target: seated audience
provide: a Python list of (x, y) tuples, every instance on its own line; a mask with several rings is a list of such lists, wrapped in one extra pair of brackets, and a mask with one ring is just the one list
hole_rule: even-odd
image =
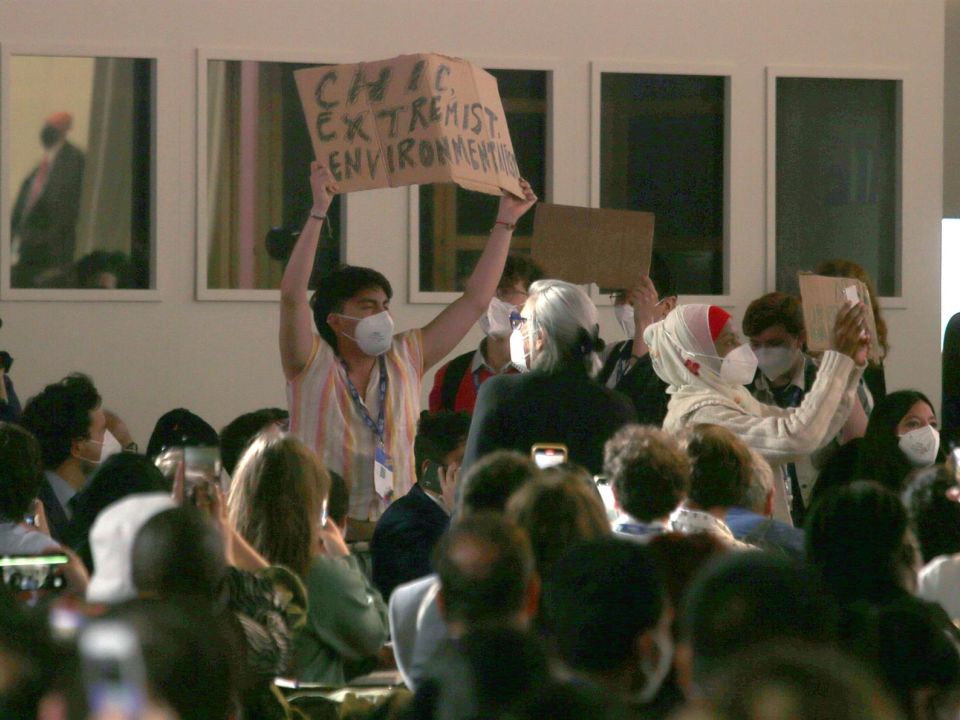
[(960, 553), (960, 488), (955, 471), (944, 465), (938, 465), (914, 471), (908, 476), (906, 487), (900, 497), (907, 510), (912, 530), (918, 543), (923, 563), (931, 563), (936, 557)]
[[(732, 431), (773, 466), (774, 472), (783, 475), (781, 466), (817, 451), (833, 439), (850, 415), (869, 345), (862, 333), (864, 305), (848, 306), (838, 314), (833, 333), (832, 350), (825, 352), (816, 379), (798, 408), (780, 408), (758, 402), (744, 386), (754, 380), (758, 360), (749, 346), (740, 343), (731, 325), (731, 316), (720, 307), (707, 305), (680, 305), (663, 320), (646, 328), (645, 339), (650, 347), (655, 370), (670, 387), (671, 398), (664, 424), (665, 431), (676, 433), (700, 423), (718, 424)], [(774, 517), (790, 523), (789, 507), (784, 502), (774, 509)]]
[(454, 506), (455, 478), (462, 460), (470, 419), (465, 412), (421, 413), (414, 445), (417, 480), (409, 492), (392, 503), (377, 522), (371, 544), (373, 581), (384, 597), (388, 599), (396, 586), (430, 574), (430, 556), (434, 546), (448, 526)]
[(322, 526), (322, 509), (330, 483), (327, 473), (315, 454), (293, 436), (261, 434), (252, 443), (238, 464), (229, 497), (230, 521), (242, 537), (271, 564), (286, 566), (302, 579), (308, 594), (307, 620), (295, 640), (296, 675), (301, 681), (343, 686), (346, 680), (343, 662), (359, 660), (374, 654), (383, 646), (387, 636), (387, 609), (379, 593), (364, 574), (348, 548), (338, 527), (328, 519)]
[(622, 425), (635, 421), (635, 413), (627, 398), (596, 383), (594, 377), (599, 368), (602, 343), (598, 336), (598, 319), (596, 307), (580, 287), (558, 280), (541, 280), (532, 285), (522, 313), (515, 315), (511, 346), (514, 363), (531, 372), (493, 378), (482, 386), (471, 424), (464, 461), (464, 471), (486, 454), (497, 449), (511, 449), (528, 454), (535, 443), (562, 443), (568, 447), (570, 461), (586, 467), (593, 475), (602, 471), (603, 445)]
[(612, 525), (615, 533), (645, 542), (654, 536), (666, 532), (670, 515), (687, 496), (690, 478), (690, 461), (675, 439), (658, 428), (631, 425), (620, 429), (604, 446), (604, 474), (611, 484), (619, 515)]
[(98, 464), (106, 460), (108, 444), (119, 450), (119, 446), (106, 429), (106, 423), (100, 396), (89, 377), (79, 374), (72, 374), (60, 381), (46, 386), (39, 394), (27, 401), (20, 423), (40, 442), (45, 470), (45, 478), (38, 496), (43, 503), (52, 536), (59, 541), (64, 539), (67, 526), (73, 515), (72, 502)]
[(686, 450), (691, 463), (690, 483), (688, 497), (670, 516), (669, 527), (673, 532), (688, 533), (709, 532), (733, 549), (748, 549), (752, 546), (737, 539), (724, 520), (730, 508), (740, 503), (751, 482), (752, 462), (749, 449), (729, 430), (719, 425), (700, 424), (694, 427), (688, 436)]
[(243, 414), (233, 420), (221, 429), (219, 436), (219, 442), (222, 466), (225, 472), (232, 477), (239, 460), (250, 443), (258, 434), (288, 420), (289, 415), (286, 410), (279, 408), (264, 408), (259, 410)]
[(512, 362), (510, 350), (510, 337), (512, 330), (510, 316), (513, 311), (519, 312), (527, 298), (530, 285), (543, 277), (542, 271), (528, 256), (512, 254), (507, 257), (495, 295), (491, 300), (484, 315), (480, 316), (479, 325), (485, 336), (477, 349), (458, 356), (437, 370), (429, 398), (429, 408), (431, 412), (444, 411), (473, 413), (479, 388), (488, 378), (501, 374), (513, 374), (520, 371)]

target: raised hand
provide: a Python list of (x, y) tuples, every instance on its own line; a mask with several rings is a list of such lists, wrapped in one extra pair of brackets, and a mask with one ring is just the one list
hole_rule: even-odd
[(325, 215), (335, 194), (340, 191), (332, 174), (327, 166), (317, 161), (312, 161), (311, 166), (310, 181), (313, 198), (312, 214)]
[(521, 178), (519, 182), (524, 194), (524, 199), (518, 198), (511, 194), (505, 193), (501, 196), (498, 210), (497, 221), (501, 223), (515, 224), (538, 200), (536, 195), (527, 181)]
[(862, 302), (845, 306), (839, 311), (834, 326), (832, 348), (854, 360), (859, 365), (863, 365), (866, 361), (870, 345), (870, 338), (866, 330), (865, 314), (866, 310), (865, 305)]

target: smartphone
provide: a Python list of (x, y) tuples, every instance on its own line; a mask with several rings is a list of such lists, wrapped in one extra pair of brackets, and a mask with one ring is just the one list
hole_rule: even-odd
[(593, 480), (603, 503), (608, 519), (612, 522), (618, 515), (614, 496), (612, 486), (607, 477), (603, 475), (594, 475)]
[(88, 717), (101, 719), (112, 718), (130, 720), (143, 717), (146, 703), (146, 675), (139, 640), (134, 631), (128, 624), (119, 621), (101, 620), (90, 623), (80, 636), (79, 646), (89, 711)]
[(59, 553), (53, 553), (45, 555), (21, 556), (0, 556), (0, 566), (3, 582), (18, 600), (29, 605), (34, 605), (43, 597), (63, 591), (66, 587), (66, 581), (60, 571), (69, 561), (68, 555)]
[(537, 467), (542, 469), (565, 463), (568, 458), (568, 449), (565, 444), (555, 443), (537, 443), (532, 446), (531, 451), (531, 456)]
[(419, 482), (423, 488), (429, 490), (435, 494), (442, 495), (441, 476), (445, 469), (445, 467), (431, 461), (427, 461), (427, 465)]
[(208, 492), (210, 484), (219, 484), (221, 477), (221, 463), (219, 447), (214, 446), (187, 446), (183, 448), (184, 468), (184, 497), (197, 504), (197, 492)]

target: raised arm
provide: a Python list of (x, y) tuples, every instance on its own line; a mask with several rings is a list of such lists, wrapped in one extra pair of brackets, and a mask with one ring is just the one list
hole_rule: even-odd
[(424, 370), (434, 365), (452, 351), (486, 309), (497, 288), (505, 263), (514, 226), (519, 219), (538, 199), (525, 179), (520, 180), (525, 196), (522, 200), (506, 193), (501, 197), (496, 221), (484, 250), (473, 272), (468, 280), (464, 294), (446, 308), (423, 329), (423, 348)]
[(310, 180), (313, 197), (313, 207), (287, 263), (281, 282), (281, 296), (279, 342), (282, 366), (286, 378), (290, 381), (300, 374), (308, 363), (313, 350), (314, 337), (312, 316), (307, 297), (308, 286), (314, 263), (322, 225), (337, 187), (328, 168), (319, 162), (312, 162)]

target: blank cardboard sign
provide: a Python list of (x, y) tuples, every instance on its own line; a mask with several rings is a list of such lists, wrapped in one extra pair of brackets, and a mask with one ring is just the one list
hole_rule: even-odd
[(865, 331), (870, 334), (871, 341), (868, 358), (875, 362), (880, 360), (874, 314), (870, 296), (864, 283), (854, 278), (840, 278), (817, 275), (810, 273), (799, 273), (799, 281), (808, 349), (815, 352), (831, 349), (834, 325), (839, 311), (852, 301), (861, 300), (866, 306), (866, 324)]

